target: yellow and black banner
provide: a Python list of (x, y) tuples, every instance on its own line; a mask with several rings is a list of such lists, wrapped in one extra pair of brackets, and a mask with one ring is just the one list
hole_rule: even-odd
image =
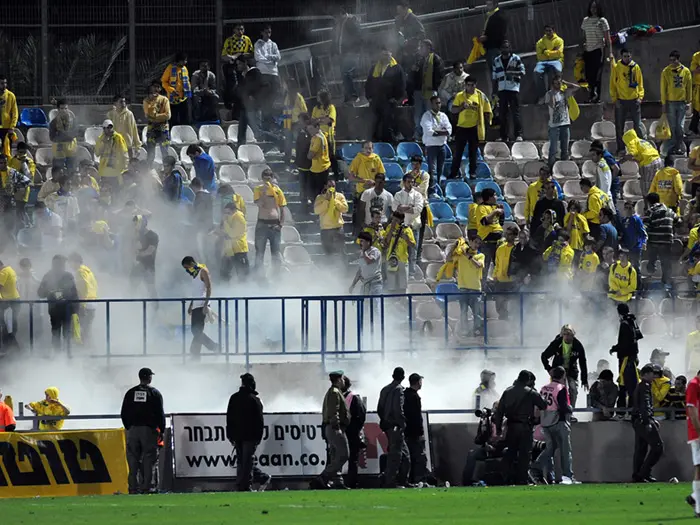
[(127, 479), (128, 471), (126, 460), (124, 429), (114, 430), (104, 430), (30, 433), (0, 433), (0, 498), (47, 496), (67, 496), (112, 494), (117, 492), (128, 493)]

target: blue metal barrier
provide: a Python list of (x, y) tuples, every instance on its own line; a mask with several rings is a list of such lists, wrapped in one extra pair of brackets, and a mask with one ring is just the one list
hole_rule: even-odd
[[(207, 329), (221, 349), (220, 353), (201, 354), (203, 358), (220, 357), (227, 363), (234, 361), (249, 367), (252, 359), (268, 356), (318, 356), (323, 364), (328, 359), (343, 359), (359, 354), (384, 356), (393, 351), (413, 352), (431, 346), (460, 350), (478, 349), (487, 352), (494, 349), (518, 349), (541, 346), (544, 340), (549, 341), (564, 322), (566, 302), (571, 298), (548, 292), (519, 292), (415, 294), (368, 296), (314, 296), (210, 298), (210, 307), (217, 317)], [(186, 362), (188, 358), (188, 302), (203, 298), (172, 298), (142, 299), (104, 299), (88, 301), (98, 314), (93, 322), (92, 337), (84, 342), (79, 354), (97, 358), (176, 357)], [(0, 305), (20, 304), (18, 342), (31, 350), (52, 345), (48, 335), (48, 320), (42, 312), (49, 301), (3, 301)], [(463, 336), (458, 329), (465, 329), (461, 303), (477, 295), (484, 327), (481, 335)], [(511, 314), (508, 321), (493, 319), (488, 304), (497, 299), (510, 300)], [(612, 312), (612, 306), (605, 295), (592, 294), (588, 303)], [(77, 348), (68, 337), (62, 347), (71, 357)], [(676, 317), (678, 297), (672, 296), (671, 311)]]

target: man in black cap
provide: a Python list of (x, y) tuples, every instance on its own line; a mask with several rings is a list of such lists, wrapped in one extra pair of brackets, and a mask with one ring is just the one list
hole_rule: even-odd
[(349, 457), (349, 448), (348, 441), (345, 431), (350, 423), (350, 415), (342, 391), (345, 383), (343, 371), (334, 371), (329, 374), (331, 385), (324, 397), (322, 415), (323, 430), (328, 450), (328, 460), (325, 468), (321, 476), (321, 480), (326, 488), (346, 489), (341, 473), (343, 467)]
[[(617, 344), (610, 349), (610, 354), (617, 354), (619, 367), (619, 394), (617, 408), (630, 408), (633, 395), (639, 381), (638, 366), (639, 362), (638, 357), (639, 351), (638, 342), (643, 336), (636, 322), (636, 317), (630, 313), (628, 304), (622, 302), (616, 306), (620, 320), (620, 325)], [(625, 417), (625, 413), (620, 412), (617, 417)]]
[(377, 413), (380, 419), (380, 427), (387, 435), (389, 447), (386, 468), (384, 474), (384, 487), (389, 488), (395, 488), (406, 484), (410, 466), (410, 455), (405, 439), (406, 419), (404, 409), (404, 389), (401, 384), (405, 377), (404, 368), (398, 367), (394, 369), (392, 382), (381, 390), (377, 408)]
[(129, 469), (128, 486), (130, 494), (144, 494), (150, 491), (154, 465), (157, 459), (159, 438), (165, 428), (165, 417), (162, 395), (158, 390), (150, 385), (154, 374), (150, 368), (142, 368), (139, 372), (140, 384), (128, 390), (124, 397), (121, 412), (122, 423), (127, 432), (126, 443), (127, 460)]
[(657, 481), (651, 476), (651, 471), (661, 457), (664, 449), (663, 442), (659, 433), (659, 424), (654, 418), (651, 384), (654, 379), (654, 365), (644, 365), (640, 371), (641, 381), (634, 391), (632, 399), (632, 421), (635, 434), (633, 469), (632, 477), (635, 482), (646, 483)]
[(502, 395), (493, 419), (498, 435), (502, 433), (504, 417), (507, 421), (506, 443), (509, 468), (509, 483), (517, 485), (524, 485), (528, 483), (528, 471), (533, 443), (534, 410), (535, 406), (541, 410), (547, 409), (547, 403), (534, 388), (536, 378), (532, 372), (523, 369), (512, 386), (507, 388)]
[(422, 382), (423, 376), (413, 372), (409, 377), (409, 388), (404, 391), (404, 409), (406, 422), (405, 437), (410, 456), (410, 475), (409, 480), (411, 484), (415, 484), (426, 481), (427, 471), (427, 457), (425, 451), (425, 440), (422, 411), (422, 405), (421, 398), (418, 392), (422, 387)]
[(670, 353), (665, 351), (661, 348), (655, 348), (652, 352), (650, 359), (650, 363), (654, 365), (658, 365), (662, 371), (663, 376), (669, 378), (672, 383), (675, 379), (675, 377), (671, 371), (666, 365), (666, 357), (670, 355)]
[(241, 385), (238, 392), (234, 393), (230, 398), (226, 416), (226, 434), (227, 438), (235, 448), (236, 458), (236, 476), (237, 490), (243, 492), (250, 492), (253, 480), (261, 485), (257, 491), (261, 492), (265, 490), (271, 481), (271, 475), (263, 472), (255, 465), (255, 452), (263, 437), (264, 425), (263, 406), (256, 390), (256, 383), (253, 375), (249, 373), (241, 375)]

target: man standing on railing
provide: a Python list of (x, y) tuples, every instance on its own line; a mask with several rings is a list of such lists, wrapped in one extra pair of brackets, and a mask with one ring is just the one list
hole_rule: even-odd
[(51, 325), (53, 348), (61, 351), (61, 337), (68, 343), (73, 334), (71, 327), (73, 314), (77, 313), (79, 296), (73, 275), (66, 271), (66, 257), (62, 255), (54, 255), (52, 262), (52, 268), (44, 276), (37, 292), (39, 297), (49, 300), (48, 309)]
[(200, 297), (200, 300), (192, 300), (188, 308), (188, 312), (191, 316), (191, 330), (193, 338), (190, 348), (190, 352), (194, 360), (199, 360), (202, 344), (210, 351), (221, 351), (221, 347), (208, 337), (204, 332), (204, 328), (207, 315), (209, 312), (209, 302), (212, 291), (212, 285), (210, 275), (206, 265), (196, 262), (194, 258), (190, 256), (186, 256), (181, 263), (186, 272), (193, 278), (193, 286), (192, 291), (189, 295), (194, 298)]
[(341, 71), (344, 91), (344, 103), (350, 105), (359, 101), (358, 92), (354, 84), (355, 76), (359, 63), (363, 44), (361, 24), (357, 18), (348, 12), (347, 8), (339, 5), (335, 10), (336, 24), (333, 33), (332, 54), (340, 58)]
[(151, 386), (152, 378), (154, 374), (150, 368), (142, 368), (139, 372), (139, 385), (128, 390), (124, 397), (121, 410), (121, 419), (127, 434), (126, 438), (127, 460), (129, 468), (128, 482), (129, 494), (145, 494), (151, 490), (154, 464), (157, 460), (159, 438), (166, 427), (162, 395), (157, 389)]

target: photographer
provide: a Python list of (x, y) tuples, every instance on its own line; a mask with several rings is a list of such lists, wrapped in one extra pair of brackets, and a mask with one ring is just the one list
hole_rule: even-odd
[[(469, 450), (467, 461), (464, 469), (462, 481), (464, 486), (469, 486), (480, 481), (475, 476), (478, 461), (485, 461), (488, 459), (502, 457), (505, 446), (503, 435), (497, 432), (495, 423), (493, 421), (492, 410), (485, 408), (480, 410), (475, 410), (475, 415), (480, 418), (476, 436), (473, 442), (480, 447)], [(493, 410), (497, 410), (498, 402), (493, 404)]]
[(392, 216), (392, 220), (385, 230), (384, 246), (384, 252), (386, 263), (386, 291), (393, 294), (405, 294), (407, 289), (408, 275), (409, 249), (415, 247), (416, 243), (412, 229), (404, 224), (405, 218), (405, 214), (396, 210)]

